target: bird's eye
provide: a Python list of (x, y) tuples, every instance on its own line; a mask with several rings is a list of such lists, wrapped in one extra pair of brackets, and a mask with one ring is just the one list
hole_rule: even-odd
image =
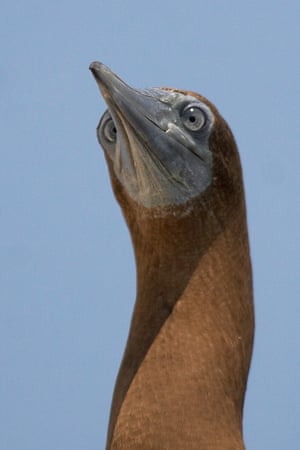
[(205, 117), (204, 112), (199, 108), (194, 106), (190, 106), (186, 108), (185, 108), (181, 116), (183, 124), (187, 129), (193, 131), (197, 131), (201, 129), (204, 126), (205, 122)]
[(103, 135), (106, 140), (111, 143), (114, 143), (116, 140), (117, 134), (117, 130), (115, 125), (111, 117), (109, 117), (105, 122), (102, 129)]

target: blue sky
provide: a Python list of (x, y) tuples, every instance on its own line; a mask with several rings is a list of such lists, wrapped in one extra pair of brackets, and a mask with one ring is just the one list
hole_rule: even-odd
[(237, 139), (243, 164), (255, 284), (256, 324), (255, 347), (247, 394), (244, 421), (245, 438), (248, 450), (297, 450), (300, 445), (300, 398), (299, 215), (299, 167), (300, 163), (299, 124), (299, 37), (300, 1), (159, 1), (99, 1), (73, 2), (66, 0), (47, 2), (13, 0), (2, 3), (0, 19), (1, 58), (0, 65), (1, 164), (0, 175), (0, 450), (103, 450), (113, 386), (124, 348), (135, 295), (135, 269), (129, 236), (118, 206), (113, 197), (103, 156), (96, 139), (95, 128), (105, 106), (87, 66), (94, 60), (101, 60), (134, 87), (170, 86), (198, 91), (212, 100), (229, 123)]

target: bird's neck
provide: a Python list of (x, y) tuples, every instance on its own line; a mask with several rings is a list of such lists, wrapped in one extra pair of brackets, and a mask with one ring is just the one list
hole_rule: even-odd
[(172, 227), (170, 223), (161, 223), (157, 226), (144, 227), (142, 233), (136, 233), (134, 242), (137, 266), (138, 292), (126, 349), (116, 384), (112, 407), (107, 448), (161, 448), (161, 442), (166, 443), (164, 448), (181, 449), (242, 449), (242, 410), (252, 348), (253, 330), (252, 285), (247, 233), (245, 218), (243, 212), (234, 214), (223, 230), (212, 239), (201, 232), (208, 227), (188, 218), (181, 220)]

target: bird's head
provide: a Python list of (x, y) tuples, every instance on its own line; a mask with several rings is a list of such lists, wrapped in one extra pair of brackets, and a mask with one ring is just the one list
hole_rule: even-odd
[(93, 62), (90, 67), (108, 107), (100, 120), (97, 130), (99, 144), (103, 147), (109, 167), (113, 187), (118, 200), (122, 207), (128, 202), (148, 211), (154, 211), (158, 214), (172, 210), (174, 215), (187, 211), (192, 203), (207, 211), (208, 203), (212, 204), (212, 198), (220, 209), (228, 208), (228, 202), (233, 203), (242, 191), (242, 178), (237, 149), (231, 131), (214, 106), (206, 99), (200, 95), (192, 92), (167, 88), (154, 88), (142, 90), (133, 89), (125, 83), (106, 66), (98, 62)]

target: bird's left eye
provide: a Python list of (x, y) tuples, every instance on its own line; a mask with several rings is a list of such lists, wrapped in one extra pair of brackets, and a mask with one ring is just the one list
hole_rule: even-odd
[(117, 130), (115, 125), (114, 122), (110, 116), (105, 122), (103, 125), (102, 129), (103, 135), (108, 142), (112, 143), (116, 141), (117, 134)]
[(205, 117), (204, 112), (199, 108), (194, 106), (190, 106), (186, 108), (185, 108), (181, 116), (182, 121), (184, 126), (189, 130), (193, 131), (197, 131), (201, 129), (204, 126), (205, 122)]

